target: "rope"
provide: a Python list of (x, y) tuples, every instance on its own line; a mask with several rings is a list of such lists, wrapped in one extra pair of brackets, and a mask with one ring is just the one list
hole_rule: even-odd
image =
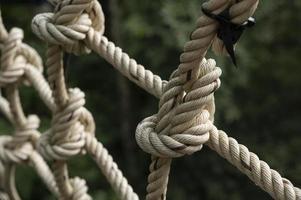
[(83, 40), (91, 27), (101, 35), (104, 31), (104, 16), (100, 4), (96, 1), (79, 0), (77, 1), (63, 1), (57, 4), (54, 13), (41, 14), (35, 17), (32, 24), (33, 31), (42, 39), (48, 42), (47, 58), (46, 62), (48, 78), (53, 93), (53, 97), (57, 108), (53, 115), (52, 128), (45, 134), (41, 138), (38, 144), (38, 148), (43, 156), (55, 162), (53, 167), (58, 186), (62, 195), (61, 199), (67, 199), (82, 196), (78, 199), (91, 199), (86, 193), (87, 189), (83, 190), (80, 196), (74, 194), (80, 186), (78, 184), (83, 185), (85, 182), (73, 181), (68, 178), (68, 171), (65, 161), (72, 157), (87, 150), (92, 156), (110, 183), (121, 199), (138, 199), (132, 188), (127, 182), (107, 151), (94, 137), (94, 121), (92, 116), (88, 110), (84, 108), (85, 101), (83, 92), (76, 88), (67, 90), (64, 78), (63, 63), (63, 51), (76, 54), (89, 53), (90, 51), (85, 45)]
[[(225, 46), (217, 36), (219, 26), (218, 22), (204, 15), (198, 19), (196, 28), (191, 35), (191, 40), (185, 44), (178, 68), (171, 75), (169, 81), (164, 81), (157, 75), (146, 69), (104, 36), (104, 16), (100, 3), (95, 0), (50, 0), (55, 7), (54, 12), (38, 14), (32, 21), (32, 29), (37, 36), (48, 44), (47, 50), (46, 61), (48, 84), (42, 75), (42, 62), (36, 52), (30, 47), (22, 43), (23, 33), (20, 29), (13, 28), (8, 34), (0, 17), (0, 46), (2, 50), (0, 74), (0, 87), (6, 90), (8, 102), (0, 95), (0, 110), (13, 124), (17, 128), (14, 136), (0, 136), (0, 178), (4, 180), (0, 184), (4, 189), (4, 194), (0, 193), (0, 198), (8, 196), (12, 199), (20, 199), (14, 185), (14, 166), (28, 160), (54, 195), (60, 199), (89, 200), (88, 189), (85, 180), (78, 177), (69, 178), (68, 167), (66, 161), (75, 155), (87, 153), (93, 158), (112, 187), (121, 199), (128, 200), (135, 200), (139, 198), (127, 181), (109, 153), (95, 137), (95, 123), (92, 115), (85, 107), (85, 94), (78, 88), (67, 88), (64, 75), (63, 56), (64, 52), (72, 53), (76, 55), (86, 54), (93, 51), (106, 60), (130, 80), (151, 94), (160, 99), (158, 113), (148, 117), (138, 124), (136, 131), (136, 140), (139, 146), (146, 152), (152, 155), (148, 182), (146, 199), (151, 200), (166, 199), (167, 186), (171, 163), (173, 158), (189, 155), (201, 150), (203, 145), (207, 145), (249, 177), (253, 182), (276, 199), (301, 199), (301, 190), (293, 185), (289, 180), (281, 177), (279, 173), (273, 170), (245, 147), (214, 126), (214, 116), (215, 110), (214, 93), (220, 86), (221, 70), (212, 59), (205, 59), (205, 55), (210, 46), (216, 54), (227, 53)], [(38, 117), (33, 116), (25, 117), (18, 92), (19, 83), (32, 84), (44, 102), (52, 112), (52, 120), (51, 127), (41, 135), (37, 130), (39, 123)], [(218, 14), (228, 8), (232, 24), (242, 24), (256, 11), (259, 0), (210, 0), (201, 6), (209, 12)], [(53, 174), (46, 164), (43, 158), (52, 162)]]
[[(44, 94), (51, 93), (49, 86), (48, 87), (41, 73), (42, 71), (42, 61), (36, 51), (26, 44), (22, 43), (23, 33), (19, 28), (13, 28), (8, 34), (2, 22), (2, 18), (0, 16), (1, 32), (0, 36), (2, 56), (1, 57), (0, 80), (0, 86), (6, 90), (7, 96), (9, 103), (0, 95), (0, 109), (11, 123), (16, 127), (14, 136), (0, 136), (0, 164), (3, 168), (0, 173), (3, 182), (0, 186), (4, 189), (7, 194), (1, 194), (1, 198), (20, 199), (15, 186), (14, 173), (16, 164), (28, 164), (33, 166), (37, 170), (38, 174), (48, 187), (51, 192), (56, 196), (58, 196), (58, 192), (53, 175), (46, 163), (39, 154), (35, 150), (35, 144), (38, 139), (40, 134), (37, 130), (40, 121), (37, 116), (31, 115), (27, 118), (24, 114), (20, 100), (18, 89), (20, 82), (28, 85), (33, 84), (37, 88), (42, 85), (40, 94)], [(52, 109), (52, 99), (46, 96), (40, 95), (43, 100), (45, 100)], [(27, 77), (28, 72), (34, 73), (36, 77)]]
[[(141, 126), (145, 126), (144, 129), (137, 128), (136, 135), (137, 142), (143, 150), (153, 155), (152, 162), (150, 169), (149, 181), (146, 199), (150, 200), (161, 199), (166, 199), (166, 193), (171, 161), (170, 159), (185, 154), (190, 154), (201, 149), (203, 144), (209, 139), (210, 121), (213, 122), (214, 106), (213, 92), (219, 87), (220, 83), (218, 78), (221, 74), (221, 71), (214, 67), (215, 63), (206, 61), (204, 57), (212, 42), (222, 48), (215, 48), (215, 50), (223, 50), (223, 44), (216, 37), (218, 27), (218, 23), (209, 17), (203, 15), (198, 19), (196, 31), (192, 31), (191, 40), (184, 45), (184, 51), (180, 57), (180, 64), (164, 88), (164, 92), (160, 98), (159, 107), (159, 111), (157, 115), (157, 122), (153, 123), (154, 131), (151, 133), (147, 132), (152, 128), (143, 121)], [(230, 6), (230, 15), (234, 23), (242, 23), (248, 19), (254, 12), (259, 0), (245, 0), (236, 3), (226, 0), (220, 1), (212, 0), (202, 5), (207, 11), (218, 14)], [(202, 113), (204, 110), (209, 112), (209, 116)], [(163, 151), (171, 151), (167, 154), (162, 154)], [(159, 154), (150, 149), (152, 146)], [(167, 136), (174, 136), (177, 140)], [(241, 8), (238, 13), (237, 6)], [(200, 124), (204, 126), (199, 128)], [(155, 164), (160, 162), (160, 165)]]

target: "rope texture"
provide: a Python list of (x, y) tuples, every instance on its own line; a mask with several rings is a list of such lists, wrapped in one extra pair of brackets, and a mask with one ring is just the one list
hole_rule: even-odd
[[(0, 17), (0, 47), (2, 52), (0, 74), (0, 87), (6, 90), (7, 100), (0, 95), (0, 110), (14, 126), (16, 130), (14, 136), (0, 136), (0, 190), (0, 199), (20, 199), (14, 184), (14, 168), (16, 164), (30, 163), (36, 170), (51, 192), (60, 199), (89, 200), (88, 189), (85, 181), (79, 177), (69, 178), (68, 168), (66, 161), (75, 155), (87, 153), (93, 158), (108, 181), (121, 199), (130, 200), (139, 199), (108, 152), (95, 137), (95, 126), (93, 116), (85, 107), (85, 94), (78, 88), (66, 88), (64, 75), (63, 56), (64, 52), (72, 53), (76, 55), (86, 54), (93, 51), (106, 60), (126, 77), (151, 94), (160, 99), (158, 113), (143, 120), (137, 127), (135, 136), (138, 144), (144, 151), (152, 155), (148, 182), (146, 199), (151, 200), (166, 199), (167, 186), (172, 158), (179, 157), (192, 154), (202, 149), (203, 145), (207, 145), (249, 177), (253, 182), (276, 199), (301, 199), (301, 190), (293, 185), (289, 180), (283, 178), (244, 146), (215, 127), (214, 122), (215, 105), (214, 100), (214, 93), (220, 86), (221, 70), (212, 59), (205, 59), (205, 55), (210, 46), (218, 54), (226, 53), (224, 44), (217, 36), (219, 23), (203, 14), (197, 21), (197, 26), (191, 36), (191, 40), (185, 44), (178, 68), (171, 75), (169, 81), (164, 81), (157, 75), (146, 69), (104, 36), (104, 16), (100, 3), (95, 0), (53, 0), (49, 2), (55, 6), (54, 12), (38, 14), (32, 21), (32, 29), (37, 36), (48, 44), (46, 64), (48, 84), (42, 75), (42, 61), (36, 52), (30, 47), (22, 42), (23, 33), (20, 29), (14, 28), (8, 33), (5, 28)], [(22, 108), (18, 90), (20, 84), (33, 85), (43, 101), (52, 112), (52, 120), (51, 127), (41, 135), (37, 130), (39, 123), (39, 119), (33, 115), (26, 117)], [(242, 24), (256, 11), (259, 0), (210, 0), (201, 6), (216, 15), (228, 8), (233, 23)], [(52, 164), (52, 172), (44, 160), (49, 160)]]
[[(35, 145), (41, 134), (37, 131), (40, 121), (38, 117), (34, 115), (25, 116), (20, 101), (18, 88), (21, 83), (28, 85), (32, 85), (37, 88), (41, 86), (39, 94), (41, 98), (51, 107), (52, 102), (50, 89), (47, 85), (42, 75), (42, 61), (36, 51), (26, 44), (22, 43), (23, 33), (21, 29), (13, 28), (8, 34), (2, 22), (2, 18), (0, 16), (0, 29), (1, 58), (0, 79), (0, 87), (6, 91), (8, 101), (0, 95), (0, 110), (15, 127), (15, 133), (11, 136), (0, 136), (0, 174), (1, 182), (0, 186), (4, 193), (1, 193), (1, 199), (20, 199), (15, 186), (14, 173), (15, 164), (26, 164), (34, 167), (38, 174), (47, 186), (51, 193), (58, 197), (58, 190), (53, 175), (48, 166), (40, 154), (35, 150)], [(34, 78), (27, 75), (27, 70), (36, 75)]]
[[(159, 107), (159, 111), (155, 119), (148, 118), (138, 125), (136, 133), (136, 138), (139, 145), (143, 150), (153, 155), (151, 167), (150, 168), (149, 183), (147, 187), (147, 195), (146, 199), (150, 200), (161, 199), (166, 199), (166, 195), (169, 171), (171, 160), (158, 162), (161, 159), (169, 159), (180, 156), (184, 154), (190, 154), (201, 149), (203, 144), (208, 141), (212, 127), (214, 111), (214, 103), (213, 92), (219, 87), (220, 83), (218, 78), (221, 74), (220, 70), (214, 67), (215, 63), (205, 60), (204, 56), (212, 43), (213, 49), (220, 52), (224, 49), (224, 45), (217, 37), (218, 23), (209, 17), (202, 15), (197, 22), (197, 28), (192, 32), (191, 39), (184, 46), (184, 51), (180, 56), (180, 64), (177, 69), (172, 75), (169, 81), (164, 88), (164, 92), (160, 98)], [(225, 0), (220, 1), (212, 0), (202, 5), (207, 11), (218, 14), (230, 6), (230, 15), (233, 23), (241, 24), (253, 15), (259, 0), (244, 0), (236, 2)], [(156, 163), (164, 163), (157, 166)], [(150, 120), (154, 124), (149, 124)], [(209, 115), (204, 113), (207, 111)]]

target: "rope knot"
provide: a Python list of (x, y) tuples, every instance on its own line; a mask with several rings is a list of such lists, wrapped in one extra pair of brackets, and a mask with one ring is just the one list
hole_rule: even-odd
[(4, 162), (5, 163), (20, 163), (25, 162), (27, 161), (34, 150), (32, 145), (30, 142), (26, 142), (21, 144), (15, 145), (13, 145), (11, 144), (15, 142), (13, 137), (9, 136), (1, 136), (0, 139), (0, 160)]
[[(32, 65), (38, 69), (38, 71), (42, 72), (42, 63), (41, 59), (36, 51), (26, 44), (22, 43), (22, 40), (24, 35), (22, 30), (18, 28), (12, 28), (7, 37), (4, 43), (3, 48), (1, 59), (0, 78), (0, 86), (4, 86), (8, 84), (12, 84), (18, 82), (22, 78), (24, 74), (24, 70), (28, 65)], [(27, 85), (29, 81), (24, 80)]]
[(40, 121), (38, 117), (35, 115), (30, 115), (27, 120), (27, 123), (22, 126), (16, 133), (13, 137), (9, 136), (1, 136), (0, 141), (0, 159), (6, 162), (20, 163), (26, 161), (34, 150), (33, 147), (40, 136), (39, 132), (37, 130), (39, 126)]
[(54, 13), (45, 13), (35, 16), (32, 22), (32, 28), (35, 34), (41, 39), (51, 44), (61, 45), (66, 52), (73, 53), (77, 55), (91, 52), (86, 46), (84, 42), (87, 34), (91, 28), (99, 32), (104, 33), (104, 16), (101, 5), (99, 4), (97, 0), (64, 0), (58, 3), (54, 2), (56, 4), (55, 7)]
[(27, 122), (23, 125), (22, 125), (20, 129), (16, 130), (16, 134), (14, 135), (13, 139), (9, 144), (10, 147), (18, 146), (19, 145), (27, 142), (31, 142), (35, 146), (40, 136), (40, 134), (38, 130), (40, 123), (40, 119), (35, 115), (29, 115), (28, 119), (27, 117)]
[(86, 184), (86, 181), (78, 177), (75, 177), (70, 180), (71, 185), (73, 190), (72, 195), (69, 199), (72, 200), (91, 200), (92, 198), (87, 194), (88, 188)]
[(85, 134), (94, 134), (95, 127), (94, 122), (92, 116), (87, 109), (83, 107), (85, 103), (85, 97), (84, 93), (77, 88), (73, 89), (69, 89), (69, 99), (67, 105), (61, 110), (54, 114), (54, 117), (52, 121), (52, 128), (41, 136), (40, 140), (38, 142), (38, 148), (45, 157), (49, 159), (61, 160), (65, 160), (79, 153), (83, 153), (83, 148), (85, 144)]
[[(213, 93), (219, 88), (220, 84), (219, 78), (221, 74), (220, 68), (216, 67), (214, 60), (203, 60), (203, 61), (199, 68), (198, 76), (189, 90), (183, 91), (183, 87), (179, 87), (176, 80), (172, 79), (176, 84), (168, 84), (174, 86), (169, 88), (164, 88), (164, 93), (161, 98), (159, 107), (160, 107), (158, 114), (148, 117), (139, 124), (136, 130), (136, 139), (139, 146), (146, 152), (158, 157), (179, 157), (187, 154), (189, 155), (201, 149), (203, 144), (207, 142), (209, 138), (209, 133), (214, 127), (212, 122), (215, 110)], [(177, 76), (177, 70), (173, 75), (173, 76)]]

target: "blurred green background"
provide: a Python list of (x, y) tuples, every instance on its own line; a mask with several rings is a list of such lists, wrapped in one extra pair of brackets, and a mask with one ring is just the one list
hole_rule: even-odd
[[(300, 62), (301, 50), (301, 0), (278, 0), (276, 1), (261, 1), (255, 16), (257, 23), (255, 27), (246, 31), (237, 46), (236, 51), (239, 68), (235, 68), (228, 57), (215, 56), (210, 51), (207, 57), (215, 58), (223, 71), (222, 86), (216, 93), (216, 125), (253, 151), (296, 185), (301, 186), (301, 70)], [(158, 100), (142, 90), (124, 78), (100, 57), (93, 54), (79, 57), (72, 56), (66, 73), (68, 86), (81, 88), (86, 94), (86, 107), (93, 113), (97, 126), (97, 137), (108, 149), (142, 200), (145, 194), (150, 156), (140, 150), (135, 141), (135, 127), (142, 119), (157, 112)], [(196, 20), (201, 13), (201, 0), (162, 0), (150, 1), (132, 0), (128, 1), (116, 0), (101, 0), (106, 17), (106, 36), (139, 62), (166, 80), (178, 64), (183, 45), (189, 38), (190, 32), (194, 29)], [(187, 199), (191, 200), (204, 199), (212, 200), (225, 199), (271, 199), (263, 192), (232, 166), (205, 146), (201, 151), (191, 156), (175, 159), (172, 165), (168, 194), (168, 199), (178, 200)], [(1, 0), (1, 8), (4, 22), (7, 28), (17, 26), (25, 30), (25, 42), (33, 46), (45, 58), (46, 44), (40, 41), (32, 32), (30, 27), (31, 19), (38, 13), (52, 10), (45, 1), (23, 1)], [(111, 200), (118, 199), (93, 161), (86, 156), (79, 156), (69, 161), (71, 175), (86, 178), (89, 188), (89, 193), (97, 200), (106, 199)], [(53, 198), (32, 169), (25, 166), (18, 166), (16, 180), (18, 189), (23, 199), (32, 199), (49, 200)], [(49, 128), (50, 113), (32, 88), (23, 87), (21, 92), (22, 100), (26, 114), (38, 114), (42, 121), (41, 132)], [(12, 127), (0, 113), (0, 133), (12, 133)]]

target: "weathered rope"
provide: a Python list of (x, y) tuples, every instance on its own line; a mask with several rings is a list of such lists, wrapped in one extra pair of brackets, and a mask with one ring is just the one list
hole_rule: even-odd
[[(235, 166), (275, 199), (301, 199), (300, 189), (293, 186), (289, 180), (283, 178), (244, 146), (217, 129), (213, 124), (215, 108), (214, 99), (214, 92), (219, 88), (221, 71), (212, 59), (206, 60), (204, 57), (211, 44), (213, 50), (217, 53), (226, 53), (223, 42), (217, 38), (216, 33), (219, 27), (217, 22), (205, 16), (201, 16), (198, 21), (196, 30), (191, 34), (191, 41), (187, 42), (180, 58), (180, 65), (171, 76), (169, 81), (162, 81), (160, 77), (147, 70), (110, 41), (104, 35), (104, 17), (100, 4), (94, 0), (52, 0), (51, 3), (56, 7), (54, 13), (46, 13), (37, 15), (33, 20), (32, 27), (36, 35), (48, 43), (46, 66), (50, 88), (44, 79), (35, 78), (41, 74), (36, 66), (41, 66), (38, 62), (31, 58), (28, 48), (21, 43), (22, 35), (18, 30), (13, 30), (8, 34), (5, 29), (0, 18), (0, 46), (10, 53), (2, 55), (1, 61), (0, 85), (7, 87), (9, 105), (0, 95), (0, 109), (17, 127), (18, 137), (5, 137), (0, 140), (9, 145), (0, 145), (0, 149), (7, 146), (13, 149), (1, 149), (0, 157), (5, 163), (12, 160), (17, 163), (29, 158), (33, 160), (32, 165), (37, 168), (38, 174), (51, 173), (48, 168), (39, 168), (41, 159), (40, 155), (54, 162), (53, 166), (55, 179), (44, 180), (52, 192), (62, 199), (87, 200), (92, 198), (86, 193), (88, 189), (84, 180), (77, 177), (69, 179), (66, 162), (70, 157), (87, 151), (93, 158), (121, 199), (138, 199), (108, 152), (94, 136), (95, 128), (93, 117), (89, 111), (84, 107), (85, 102), (84, 93), (77, 89), (67, 89), (65, 84), (63, 64), (62, 60), (64, 51), (78, 55), (88, 53), (92, 50), (104, 58), (125, 76), (148, 92), (160, 99), (158, 113), (145, 119), (137, 126), (136, 139), (141, 148), (152, 155), (146, 199), (165, 199), (170, 168), (171, 159), (199, 151), (203, 145), (207, 145)], [(18, 93), (17, 86), (20, 81), (25, 83), (30, 82), (36, 89), (45, 103), (53, 112), (52, 127), (41, 136), (35, 131), (38, 125), (34, 118), (26, 118), (22, 109)], [(203, 4), (203, 8), (215, 14), (229, 8), (232, 23), (241, 24), (253, 14), (258, 4), (258, 0), (211, 0)], [(3, 184), (10, 185), (14, 172), (14, 165), (1, 169), (0, 161), (0, 174), (11, 174)], [(8, 187), (7, 193), (15, 199), (20, 198), (12, 194), (17, 194), (14, 187)], [(54, 189), (56, 182), (60, 190)]]
[[(217, 44), (215, 50), (223, 50), (223, 45), (216, 35), (218, 27), (218, 23), (204, 14), (198, 20), (196, 30), (192, 32), (190, 41), (185, 44), (184, 51), (180, 57), (180, 64), (164, 88), (164, 92), (160, 98), (159, 109), (157, 116), (157, 122), (153, 125), (155, 130), (151, 135), (146, 131), (150, 131), (150, 125), (145, 126), (145, 129), (137, 128), (136, 136), (138, 143), (142, 148), (153, 155), (152, 162), (150, 169), (149, 184), (147, 188), (147, 200), (165, 199), (170, 165), (171, 161), (164, 161), (160, 162), (161, 159), (168, 159), (179, 156), (179, 152), (192, 153), (201, 149), (202, 145), (209, 139), (209, 133), (210, 127), (207, 121), (211, 118), (213, 121), (214, 109), (214, 102), (212, 93), (219, 87), (219, 81), (218, 77), (221, 73), (216, 70), (215, 75), (211, 75), (212, 72), (207, 70), (203, 63), (205, 54), (212, 43)], [(230, 14), (232, 21), (239, 24), (244, 22), (253, 14), (258, 3), (258, 0), (244, 0), (237, 2), (226, 0), (212, 0), (201, 5), (208, 11), (217, 14), (224, 10), (230, 6)], [(171, 154), (157, 154), (153, 151), (149, 151), (151, 146), (155, 147), (157, 151), (162, 151), (165, 147), (165, 151), (171, 151)], [(200, 118), (204, 110), (208, 110), (211, 116), (201, 123)], [(172, 139), (166, 136), (172, 136), (177, 137), (177, 140)], [(202, 76), (206, 77), (207, 82), (201, 80)], [(202, 129), (198, 130), (198, 125), (203, 125)], [(165, 163), (157, 166), (156, 163)], [(138, 137), (145, 134), (144, 138)], [(200, 134), (198, 138), (194, 136)], [(156, 134), (158, 138), (155, 141)], [(165, 181), (158, 181), (163, 179)]]
[[(2, 22), (2, 18), (0, 16), (1, 32), (0, 36), (1, 46), (1, 50), (0, 87), (5, 88), (10, 104), (0, 95), (0, 109), (8, 119), (16, 128), (15, 133), (12, 137), (8, 136), (0, 136), (0, 163), (3, 163), (4, 168), (2, 172), (1, 178), (3, 182), (1, 186), (12, 200), (16, 200), (20, 198), (15, 187), (14, 170), (16, 164), (28, 164), (33, 166), (36, 170), (49, 189), (54, 195), (58, 196), (58, 192), (54, 178), (49, 168), (46, 163), (39, 154), (35, 151), (34, 147), (39, 135), (37, 129), (39, 126), (39, 119), (35, 116), (32, 115), (27, 118), (25, 116), (20, 102), (20, 98), (18, 92), (18, 86), (20, 82), (27, 84), (32, 83), (37, 89), (39, 87), (41, 96), (49, 107), (53, 109), (53, 101), (48, 94), (51, 93), (49, 86), (48, 87), (41, 73), (42, 69), (42, 62), (38, 54), (30, 47), (22, 42), (23, 37), (23, 33), (20, 29), (14, 28), (8, 34)], [(26, 71), (36, 74), (33, 79), (26, 77)], [(6, 198), (4, 194), (2, 198)]]
[[(42, 39), (48, 42), (47, 59), (46, 61), (48, 80), (53, 91), (53, 97), (57, 106), (53, 116), (52, 127), (47, 133), (42, 136), (38, 144), (38, 147), (43, 156), (55, 162), (53, 166), (55, 172), (55, 176), (63, 199), (72, 199), (80, 195), (75, 195), (79, 184), (83, 185), (83, 182), (69, 180), (67, 168), (65, 161), (71, 157), (87, 150), (95, 160), (113, 188), (119, 195), (121, 199), (138, 199), (132, 188), (127, 182), (107, 151), (94, 137), (94, 121), (92, 116), (88, 110), (84, 108), (85, 101), (83, 92), (78, 89), (67, 89), (65, 84), (62, 59), (63, 59), (63, 51), (76, 54), (87, 53), (90, 51), (84, 44), (84, 40), (91, 27), (101, 35), (104, 31), (104, 16), (100, 4), (96, 1), (84, 0), (72, 1), (66, 0), (57, 4), (54, 13), (41, 14), (35, 17), (32, 24), (34, 32)], [(81, 195), (81, 199), (90, 198), (86, 193), (87, 187)]]
[(249, 151), (247, 147), (238, 143), (234, 138), (228, 137), (228, 135), (222, 131), (218, 130), (214, 127), (210, 133), (210, 139), (206, 144), (212, 149), (217, 152), (220, 156), (224, 158), (237, 168), (243, 173), (247, 175), (255, 184), (268, 193), (275, 199), (282, 199), (297, 200), (301, 199), (301, 189), (294, 186), (290, 181), (283, 177), (276, 171), (270, 168), (267, 163), (259, 159), (255, 153)]
[[(179, 68), (172, 76), (168, 84), (139, 65), (132, 59), (131, 59), (117, 47), (100, 33), (92, 28), (90, 28), (85, 39), (85, 45), (95, 51), (109, 62), (123, 74), (138, 85), (157, 97), (161, 97), (160, 108), (162, 107), (161, 112), (162, 121), (159, 127), (165, 133), (172, 129), (175, 133), (184, 131), (195, 123), (196, 116), (199, 116), (200, 120), (205, 116), (212, 121), (213, 119), (214, 107), (213, 96), (211, 94), (219, 85), (218, 79), (213, 80), (205, 90), (202, 86), (203, 82), (197, 84), (198, 79), (206, 74), (203, 69), (198, 67), (203, 57), (213, 39), (213, 49), (217, 49), (215, 44), (219, 44), (219, 49), (223, 49), (222, 44), (216, 37), (216, 32), (218, 25), (215, 21), (203, 15), (198, 22), (198, 28), (193, 32), (192, 37), (193, 42), (188, 42), (181, 57), (181, 64)], [(169, 137), (162, 136), (161, 141), (153, 133), (153, 143), (159, 146), (149, 146), (147, 151), (159, 155), (168, 152), (177, 156), (187, 153), (191, 153), (200, 149), (202, 144), (208, 141), (210, 134), (208, 134), (212, 127), (212, 125), (204, 123), (198, 136), (200, 138), (194, 148), (188, 147), (180, 143), (175, 144)], [(252, 15), (259, 1), (243, 1), (236, 3), (225, 1), (212, 1), (203, 5), (208, 10), (216, 13), (220, 12), (231, 4), (230, 13), (233, 23), (243, 23), (248, 17)], [(169, 162), (155, 159), (150, 168), (156, 168), (156, 171), (164, 171), (160, 174), (150, 175), (149, 179), (151, 183), (148, 188), (150, 191), (151, 199), (158, 199), (164, 197), (166, 188), (161, 186), (167, 183), (167, 179), (168, 173), (163, 173), (169, 170)], [(43, 20), (42, 16), (37, 16), (33, 21), (33, 29), (41, 39), (48, 41), (47, 33), (43, 32), (44, 28), (39, 24), (46, 24)], [(55, 33), (49, 26), (48, 31), (55, 34), (56, 40), (63, 40), (67, 33), (59, 32)], [(197, 93), (197, 87), (203, 88), (204, 100), (197, 100), (201, 97), (194, 97)], [(185, 139), (185, 135), (174, 136), (180, 141), (193, 144), (194, 141)], [(182, 101), (187, 92), (187, 96), (193, 104), (189, 105)], [(177, 104), (180, 104), (179, 108), (172, 112), (167, 111)], [(208, 110), (207, 115), (203, 107), (194, 111), (199, 106), (203, 104)], [(64, 49), (68, 50), (68, 45), (64, 42), (60, 43)], [(165, 147), (171, 144), (172, 150)], [(139, 142), (139, 126), (138, 131), (137, 138)], [(167, 121), (173, 119), (173, 124)], [(206, 97), (206, 90), (210, 97)], [(186, 117), (183, 116), (184, 111), (186, 111)], [(218, 70), (214, 73), (220, 75)], [(195, 88), (196, 92), (190, 92)], [(168, 126), (164, 128), (164, 124), (168, 124)], [(171, 115), (165, 116), (166, 112)], [(162, 93), (167, 95), (162, 97)], [(168, 105), (163, 103), (168, 101)], [(197, 128), (193, 130), (197, 133)], [(141, 144), (145, 141), (141, 139)], [(149, 139), (146, 143), (151, 143)], [(161, 143), (164, 139), (166, 143)], [(156, 189), (151, 189), (153, 185)], [(151, 128), (147, 130), (151, 132)], [(198, 86), (193, 87), (194, 84)], [(151, 119), (149, 123), (153, 122)]]

